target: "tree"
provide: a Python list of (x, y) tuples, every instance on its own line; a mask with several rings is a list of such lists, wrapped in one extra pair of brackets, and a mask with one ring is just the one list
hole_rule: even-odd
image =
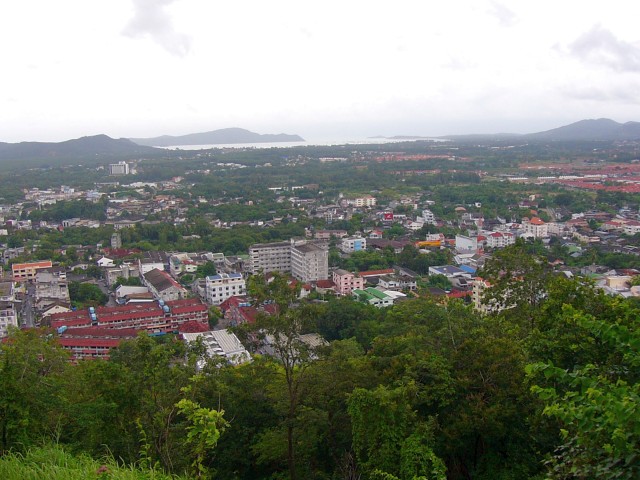
[(569, 370), (555, 366), (552, 362), (539, 362), (528, 366), (528, 373), (537, 383), (532, 389), (546, 404), (543, 414), (561, 421), (561, 444), (549, 464), (551, 478), (561, 478), (636, 479), (640, 474), (640, 371), (640, 333), (636, 316), (629, 326), (619, 322), (608, 322), (578, 311), (567, 305), (564, 310), (574, 318), (579, 326), (611, 353), (606, 360), (575, 367)]
[(207, 453), (216, 446), (221, 435), (229, 425), (223, 418), (224, 412), (201, 407), (198, 403), (183, 397), (176, 405), (181, 414), (187, 418), (188, 422), (186, 443), (192, 447), (191, 454), (193, 461), (191, 465), (192, 469), (192, 474), (194, 478), (211, 478), (210, 473), (204, 464)]
[(68, 356), (57, 343), (49, 331), (37, 329), (28, 330), (12, 330), (6, 340), (0, 343), (0, 451), (5, 452), (10, 449), (20, 449), (25, 448), (53, 433), (59, 428), (58, 422), (61, 416), (60, 394), (62, 379), (68, 366)]

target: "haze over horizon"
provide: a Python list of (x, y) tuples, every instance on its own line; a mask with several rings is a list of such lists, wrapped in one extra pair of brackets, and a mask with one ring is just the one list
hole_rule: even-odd
[(640, 12), (640, 4), (625, 2), (527, 2), (487, 0), (432, 4), (411, 0), (392, 6), (377, 0), (304, 4), (292, 0), (232, 2), (208, 2), (204, 0), (116, 0), (103, 4), (73, 0), (63, 2), (27, 1), (4, 4), (0, 10), (5, 21), (0, 34), (6, 71), (0, 82), (0, 142), (59, 141), (102, 133), (114, 138), (188, 134), (238, 126), (259, 133), (295, 133), (310, 141), (402, 135), (432, 136), (491, 133), (534, 133), (589, 118), (610, 118), (619, 122), (640, 121), (640, 35), (635, 24)]

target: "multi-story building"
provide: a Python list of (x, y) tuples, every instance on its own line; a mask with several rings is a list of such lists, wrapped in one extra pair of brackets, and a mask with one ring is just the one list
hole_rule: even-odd
[(15, 303), (10, 301), (0, 301), (0, 338), (3, 338), (7, 336), (9, 327), (18, 327), (18, 323), (17, 312), (15, 307)]
[(41, 261), (25, 263), (18, 263), (12, 265), (12, 274), (15, 281), (26, 281), (35, 279), (36, 275), (38, 269), (47, 268), (51, 268), (53, 263), (49, 260)]
[(51, 326), (57, 329), (63, 327), (70, 329), (85, 327), (99, 327), (107, 329), (124, 329), (133, 328), (150, 332), (171, 332), (179, 330), (181, 326), (187, 322), (194, 322), (208, 329), (208, 306), (200, 300), (195, 298), (185, 299), (165, 302), (161, 300), (154, 303), (134, 304), (112, 307), (101, 307), (85, 309), (64, 313), (55, 314), (51, 316)]
[(537, 217), (534, 217), (529, 220), (528, 218), (524, 218), (522, 222), (522, 226), (524, 230), (525, 234), (531, 235), (535, 238), (545, 238), (549, 236), (547, 224), (544, 221)]
[(227, 299), (233, 296), (238, 296), (246, 294), (246, 284), (245, 280), (240, 273), (221, 273), (216, 275), (206, 277), (206, 281), (205, 288), (207, 303), (214, 305), (219, 305)]
[(291, 245), (291, 273), (294, 278), (304, 283), (328, 279), (328, 251), (316, 245), (310, 244), (304, 244), (300, 245)]
[(422, 212), (422, 222), (425, 224), (435, 225), (437, 222), (436, 223), (436, 218), (432, 211), (428, 209), (424, 209)]
[(130, 173), (130, 169), (128, 164), (124, 161), (121, 161), (116, 164), (110, 164), (109, 167), (109, 174), (112, 175), (127, 175)]
[(109, 329), (98, 327), (84, 327), (67, 329), (61, 328), (57, 341), (62, 347), (62, 348), (70, 353), (72, 362), (87, 359), (108, 359), (112, 349), (118, 347), (123, 340), (130, 340), (136, 337), (138, 330), (133, 328), (119, 329)]
[(345, 253), (351, 253), (366, 250), (367, 242), (366, 238), (360, 237), (349, 237), (343, 239), (340, 245), (340, 249)]
[(474, 252), (478, 250), (478, 240), (476, 236), (471, 237), (463, 235), (456, 235), (455, 240), (455, 245), (456, 251), (461, 252)]
[(250, 262), (250, 272), (255, 274), (261, 271), (264, 273), (274, 272), (274, 271), (286, 273), (291, 272), (291, 242), (274, 242), (276, 243), (258, 244), (254, 244), (249, 248)]
[(486, 238), (486, 243), (487, 247), (492, 248), (503, 248), (507, 246), (515, 244), (515, 235), (511, 233), (507, 232), (494, 232), (487, 235)]
[(364, 195), (364, 196), (351, 199), (347, 199), (346, 202), (348, 205), (352, 205), (359, 208), (362, 207), (371, 207), (376, 205), (376, 198), (370, 195)]
[(358, 275), (342, 269), (338, 269), (333, 271), (332, 278), (335, 285), (336, 292), (341, 295), (350, 295), (354, 289), (364, 289), (364, 279)]

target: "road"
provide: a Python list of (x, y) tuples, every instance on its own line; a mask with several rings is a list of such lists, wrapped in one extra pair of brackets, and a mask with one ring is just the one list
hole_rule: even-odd
[(26, 290), (21, 312), (21, 326), (29, 328), (35, 327), (35, 314), (34, 310), (35, 290), (35, 285), (28, 283), (25, 290)]

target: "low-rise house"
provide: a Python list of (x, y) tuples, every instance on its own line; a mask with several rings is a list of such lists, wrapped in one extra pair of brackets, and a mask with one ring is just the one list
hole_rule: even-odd
[(366, 289), (354, 289), (352, 293), (353, 298), (357, 300), (374, 306), (378, 308), (392, 306), (394, 302), (394, 298), (381, 291), (371, 287), (367, 287)]
[(166, 301), (176, 300), (186, 298), (188, 295), (188, 291), (178, 283), (166, 272), (155, 269), (142, 276), (142, 281), (144, 285), (146, 285), (156, 298)]

